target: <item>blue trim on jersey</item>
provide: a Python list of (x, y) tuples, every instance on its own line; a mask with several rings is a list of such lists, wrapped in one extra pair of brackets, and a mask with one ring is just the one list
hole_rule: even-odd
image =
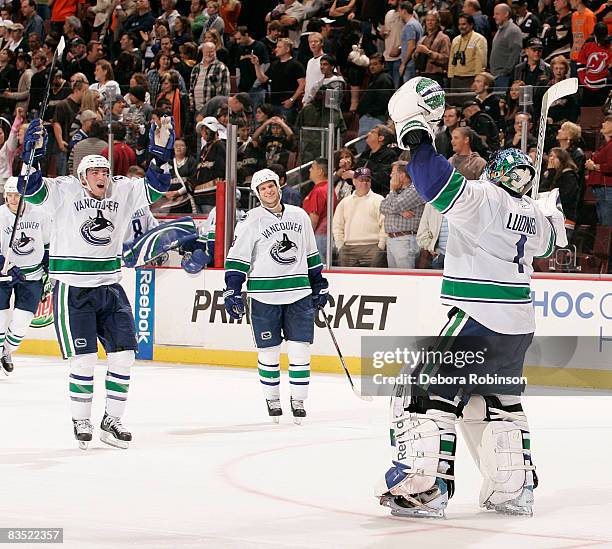
[(26, 196), (30, 196), (35, 194), (40, 191), (43, 185), (43, 176), (41, 170), (35, 170), (30, 173), (27, 183), (28, 184), (24, 183), (25, 179), (25, 175), (19, 175), (18, 178), (17, 188), (19, 193)]
[(424, 143), (411, 152), (411, 160), (407, 167), (408, 172), (418, 193), (422, 199), (428, 202), (432, 201), (440, 192), (449, 180), (453, 172), (453, 168), (445, 157), (437, 153), (432, 145), (428, 143)]

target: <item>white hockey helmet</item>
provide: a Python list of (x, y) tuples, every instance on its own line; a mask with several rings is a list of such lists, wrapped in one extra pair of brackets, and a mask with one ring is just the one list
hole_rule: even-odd
[(77, 174), (78, 178), (82, 181), (86, 176), (88, 169), (95, 168), (104, 168), (108, 169), (110, 174), (110, 164), (108, 160), (104, 157), (100, 155), (87, 155), (82, 158), (78, 166), (77, 170)]
[(16, 177), (9, 177), (6, 181), (4, 185), (4, 194), (11, 193), (17, 193), (19, 192), (17, 186), (18, 182), (18, 178)]
[(261, 199), (258, 191), (258, 187), (262, 184), (270, 181), (274, 181), (278, 189), (280, 196), (281, 190), (280, 183), (280, 179), (278, 175), (273, 171), (267, 168), (265, 168), (254, 173), (251, 180), (251, 189), (257, 198), (261, 201)]

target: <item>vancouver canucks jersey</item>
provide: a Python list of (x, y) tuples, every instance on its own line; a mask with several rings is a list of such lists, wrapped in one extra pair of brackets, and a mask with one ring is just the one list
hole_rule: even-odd
[(43, 178), (41, 185), (34, 194), (26, 196), (26, 200), (43, 208), (53, 219), (50, 247), (50, 261), (49, 268), (51, 277), (72, 286), (83, 287), (94, 287), (116, 283), (121, 280), (121, 257), (123, 240), (134, 212), (151, 204), (161, 196), (145, 179), (132, 179), (121, 176), (113, 177), (106, 199), (98, 200), (89, 194), (76, 177), (64, 176), (55, 178)]
[(39, 280), (43, 273), (42, 262), (45, 251), (49, 244), (51, 220), (43, 211), (26, 204), (18, 223), (11, 251), (9, 253), (9, 244), (15, 219), (14, 215), (5, 204), (0, 206), (1, 254), (9, 260), (10, 264), (19, 267), (26, 280)]
[(253, 209), (237, 224), (234, 241), (228, 253), (225, 265), (226, 271), (237, 271), (248, 275), (247, 290), (248, 296), (267, 304), (285, 304), (292, 303), (312, 293), (308, 275), (309, 270), (321, 265), (310, 218), (302, 208), (284, 204), (282, 212), (279, 216), (260, 206)]
[(441, 299), (444, 304), (459, 307), (474, 319), (495, 332), (507, 334), (531, 333), (536, 329), (530, 289), (533, 258), (549, 256), (553, 251), (556, 236), (552, 225), (531, 198), (515, 196), (487, 181), (468, 181), (428, 144), (422, 144), (413, 155), (408, 168), (418, 193), (448, 219), (449, 231), (441, 293)]

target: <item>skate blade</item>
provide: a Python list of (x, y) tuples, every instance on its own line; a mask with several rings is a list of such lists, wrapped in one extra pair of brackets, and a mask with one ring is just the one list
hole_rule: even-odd
[(446, 519), (446, 515), (445, 512), (446, 506), (436, 509), (423, 506), (423, 507), (404, 508), (395, 504), (391, 498), (382, 497), (380, 500), (380, 504), (390, 508), (392, 516), (414, 518), (423, 518)]
[(297, 425), (302, 425), (303, 418), (298, 417), (294, 417), (293, 419), (293, 423)]
[(3, 369), (5, 368), (0, 368), (5, 375), (6, 376), (8, 377), (11, 373), (10, 371)]
[(111, 434), (106, 432), (102, 432), (100, 436), (100, 440), (105, 443), (111, 446), (121, 449), (128, 449), (129, 445), (129, 441), (122, 441), (117, 439)]
[(88, 446), (90, 441), (78, 441), (79, 449), (84, 451), (88, 449)]
[(485, 502), (485, 508), (489, 510), (493, 510), (498, 513), (513, 516), (533, 516), (533, 504), (534, 500), (533, 493), (533, 488), (525, 488), (521, 494), (515, 499), (499, 504), (494, 504), (490, 502)]
[(279, 424), (280, 420), (280, 416), (270, 416), (271, 419), (273, 424)]

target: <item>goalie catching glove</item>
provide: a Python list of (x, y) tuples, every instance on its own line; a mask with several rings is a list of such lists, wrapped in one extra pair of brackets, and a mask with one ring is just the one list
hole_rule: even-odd
[(163, 116), (160, 122), (160, 127), (152, 122), (149, 133), (149, 151), (159, 166), (170, 161), (174, 158), (174, 148), (175, 138), (174, 121), (173, 117)]

